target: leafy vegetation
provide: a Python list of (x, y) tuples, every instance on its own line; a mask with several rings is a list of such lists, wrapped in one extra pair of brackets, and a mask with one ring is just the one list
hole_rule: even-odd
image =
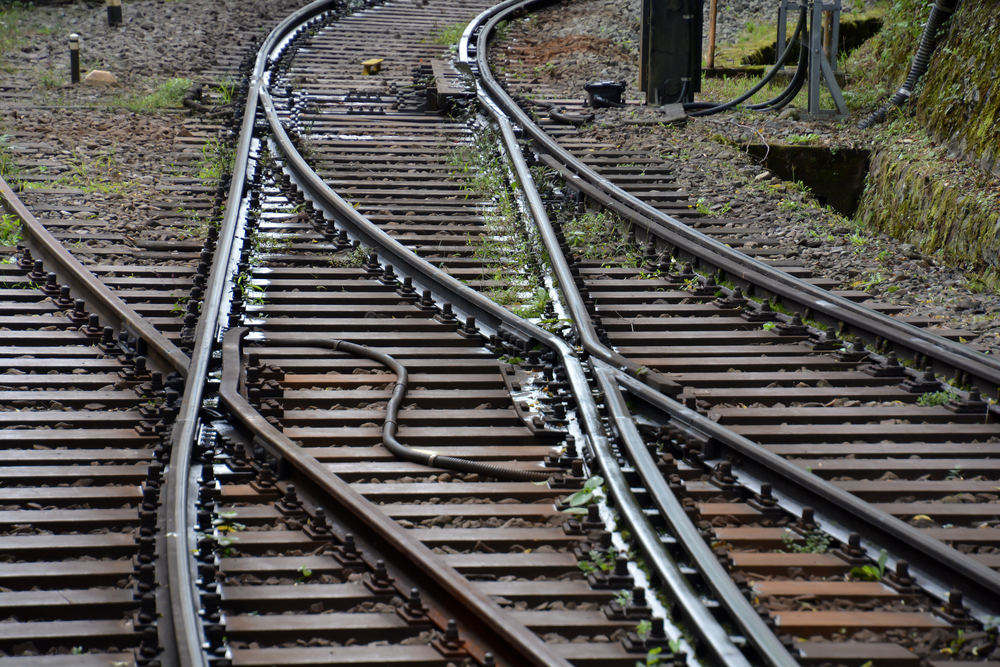
[(3, 214), (0, 218), (0, 246), (5, 247), (11, 247), (16, 245), (22, 238), (20, 221), (15, 215), (9, 214)]
[(940, 391), (922, 394), (917, 401), (918, 405), (926, 407), (937, 406), (943, 405), (952, 400), (956, 400), (960, 397), (956, 393), (949, 391)]
[(202, 159), (199, 164), (198, 178), (218, 180), (232, 172), (235, 155), (234, 148), (228, 144), (215, 138), (211, 138), (202, 145)]
[(567, 500), (569, 507), (566, 512), (583, 514), (587, 512), (585, 506), (595, 501), (600, 494), (598, 493), (605, 480), (600, 476), (593, 476), (586, 481), (582, 489), (570, 495)]
[(590, 560), (584, 560), (577, 563), (579, 569), (588, 574), (594, 572), (600, 571), (609, 572), (613, 570), (615, 566), (614, 557), (608, 552), (593, 550), (589, 552)]
[(795, 533), (787, 530), (782, 536), (782, 540), (786, 548), (791, 551), (799, 553), (825, 553), (829, 548), (832, 539), (825, 533), (819, 530), (806, 531), (804, 544), (797, 544), (795, 541)]
[(631, 225), (614, 214), (603, 210), (598, 212), (589, 211), (563, 221), (562, 230), (568, 244), (574, 252), (586, 259), (607, 260), (626, 266), (637, 267), (641, 265), (644, 256), (638, 248), (627, 240)]
[(434, 42), (444, 46), (448, 46), (457, 45), (467, 25), (463, 23), (456, 23), (442, 28), (434, 34)]
[(17, 164), (16, 157), (14, 153), (14, 146), (11, 142), (13, 137), (9, 134), (0, 134), (0, 174), (8, 183), (11, 187), (15, 187), (18, 175), (22, 172)]
[(885, 568), (888, 558), (888, 551), (882, 548), (876, 566), (867, 565), (852, 568), (849, 573), (850, 578), (861, 581), (879, 581), (884, 574)]
[(180, 108), (185, 94), (192, 86), (192, 80), (185, 78), (172, 78), (158, 85), (152, 92), (147, 94), (134, 93), (123, 99), (123, 106), (134, 112), (140, 113), (172, 108)]
[(474, 197), (483, 201), (484, 232), (476, 236), (470, 234), (467, 240), (473, 256), (483, 263), (479, 289), (488, 297), (523, 317), (538, 317), (548, 295), (538, 276), (538, 252), (532, 246), (532, 229), (525, 222), (507, 176), (507, 166), (496, 150), (498, 138), (493, 131), (480, 132), (473, 145), (459, 147), (449, 155), (448, 162), (452, 167), (452, 176), (463, 184), (467, 199)]

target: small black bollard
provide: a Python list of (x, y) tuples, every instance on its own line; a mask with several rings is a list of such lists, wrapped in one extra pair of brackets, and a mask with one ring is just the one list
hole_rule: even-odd
[(79, 54), (80, 42), (80, 38), (78, 34), (74, 33), (70, 35), (70, 57), (71, 83), (76, 84), (80, 83), (80, 59)]
[(106, 0), (108, 23), (109, 27), (123, 24), (122, 13), (121, 0)]

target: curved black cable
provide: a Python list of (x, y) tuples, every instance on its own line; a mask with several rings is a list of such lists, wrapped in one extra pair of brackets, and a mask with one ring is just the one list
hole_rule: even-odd
[(422, 465), (467, 473), (473, 473), (510, 481), (545, 481), (553, 475), (555, 471), (513, 469), (482, 462), (447, 456), (410, 448), (396, 440), (398, 414), (407, 392), (408, 380), (408, 371), (403, 365), (392, 357), (369, 347), (338, 339), (326, 338), (302, 338), (268, 337), (262, 342), (273, 345), (299, 347), (319, 347), (347, 352), (356, 356), (373, 360), (391, 369), (397, 377), (391, 397), (386, 405), (386, 416), (382, 431), (384, 446), (393, 454), (401, 459)]
[(917, 82), (927, 70), (931, 56), (936, 46), (936, 35), (943, 22), (954, 12), (959, 0), (937, 0), (931, 11), (930, 16), (926, 24), (919, 43), (918, 49), (912, 61), (910, 70), (906, 79), (901, 87), (886, 104), (859, 123), (858, 128), (864, 129), (884, 121), (889, 110), (894, 106), (898, 106), (909, 98)]
[[(692, 117), (699, 117), (713, 115), (737, 106), (751, 97), (769, 83), (790, 57), (794, 46), (806, 23), (807, 9), (804, 5), (799, 11), (799, 19), (792, 35), (776, 62), (760, 81), (747, 92), (731, 101), (706, 109), (698, 110), (688, 114)], [(800, 48), (800, 63), (802, 59), (801, 55), (804, 50)], [(689, 105), (684, 105), (686, 112)]]
[(807, 77), (809, 57), (809, 50), (803, 47), (800, 51), (800, 58), (794, 74), (788, 86), (774, 98), (768, 101), (748, 106), (747, 108), (760, 111), (777, 110), (791, 102), (800, 92)]

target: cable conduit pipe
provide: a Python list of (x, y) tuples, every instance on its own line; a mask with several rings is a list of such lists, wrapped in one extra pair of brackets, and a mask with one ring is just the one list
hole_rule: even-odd
[(420, 572), (463, 606), (478, 623), (498, 637), (536, 667), (571, 667), (570, 663), (556, 654), (547, 644), (487, 596), (481, 593), (451, 566), (412, 534), (342, 479), (330, 471), (304, 448), (291, 440), (256, 411), (239, 392), (239, 377), (242, 371), (242, 341), (249, 329), (242, 327), (226, 331), (223, 346), (223, 370), (219, 391), (220, 400), (237, 420), (257, 436), (268, 449), (287, 460), (295, 470), (311, 481), (354, 518), (361, 522), (388, 547), (406, 556)]
[(313, 337), (309, 338), (267, 337), (258, 342), (278, 346), (301, 347), (318, 347), (345, 352), (380, 363), (393, 371), (397, 377), (391, 396), (387, 404), (385, 421), (383, 427), (383, 444), (393, 454), (401, 459), (421, 465), (480, 475), (511, 481), (545, 481), (555, 473), (550, 470), (520, 470), (461, 458), (439, 455), (433, 452), (411, 448), (399, 442), (396, 436), (398, 428), (398, 415), (408, 389), (408, 372), (405, 366), (391, 356), (366, 346), (339, 339)]
[[(665, 558), (666, 553), (658, 536), (636, 502), (624, 477), (618, 468), (603, 426), (602, 419), (592, 398), (586, 374), (572, 347), (559, 338), (519, 318), (419, 259), (361, 216), (309, 170), (281, 126), (269, 95), (262, 89), (261, 99), (277, 142), (293, 175), (300, 180), (299, 185), (322, 207), (352, 230), (390, 253), (391, 257), (412, 272), (415, 282), (420, 279), (439, 281), (457, 301), (456, 307), (480, 313), (494, 326), (504, 325), (516, 330), (526, 332), (554, 350), (565, 366), (572, 395), (576, 397), (577, 417), (587, 435), (592, 451), (602, 459), (607, 468), (605, 475), (612, 495), (641, 548), (650, 557), (650, 563), (664, 581), (671, 578)], [(261, 431), (275, 439), (283, 437), (262, 419), (256, 420), (249, 416)], [(223, 391), (230, 392), (225, 376), (232, 371), (233, 362), (224, 366), (224, 372)], [(689, 594), (682, 588), (672, 592), (673, 599)], [(695, 596), (687, 605), (702, 604)], [(509, 0), (505, 6), (517, 5), (520, 0)], [(238, 394), (230, 400), (246, 402)], [(710, 615), (705, 623), (718, 624)], [(463, 41), (468, 37), (468, 29)]]
[(926, 71), (936, 45), (937, 32), (946, 19), (952, 15), (956, 8), (959, 0), (937, 0), (931, 10), (930, 15), (923, 31), (907, 77), (903, 84), (886, 104), (858, 124), (859, 129), (866, 129), (884, 121), (890, 109), (894, 106), (899, 106), (909, 99), (917, 83)]

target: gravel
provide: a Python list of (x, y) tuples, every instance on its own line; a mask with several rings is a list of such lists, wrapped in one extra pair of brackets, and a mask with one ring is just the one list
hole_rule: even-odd
[[(36, 134), (39, 147), (21, 158), (54, 161), (53, 174), (72, 169), (74, 159), (87, 164), (113, 156), (120, 179), (144, 184), (117, 197), (96, 192), (81, 196), (78, 203), (111, 206), (110, 229), (135, 236), (176, 239), (187, 235), (175, 227), (157, 232), (149, 217), (155, 187), (169, 174), (190, 174), (190, 164), (171, 164), (172, 160), (197, 158), (182, 140), (190, 131), (178, 114), (136, 114), (103, 108), (115, 94), (150, 91), (155, 84), (169, 77), (216, 78), (234, 75), (239, 56), (265, 27), (303, 4), (306, 0), (190, 2), (147, 0), (124, 5), (124, 26), (108, 28), (105, 7), (79, 4), (37, 7), (32, 16), (50, 32), (5, 59), (15, 72), (8, 78), (37, 83), (40, 73), (66, 77), (66, 37), (72, 30), (81, 35), (84, 67), (110, 69), (118, 78), (123, 88), (107, 90), (56, 84), (35, 93), (35, 99), (51, 104), (50, 108), (7, 97), (0, 98), (0, 130), (14, 128)], [(962, 266), (951, 266), (880, 234), (857, 228), (854, 222), (819, 206), (812, 197), (779, 180), (735, 147), (718, 142), (724, 137), (736, 144), (752, 137), (774, 142), (793, 134), (816, 133), (820, 142), (844, 147), (865, 144), (864, 136), (832, 124), (724, 115), (688, 121), (682, 129), (633, 124), (663, 118), (658, 108), (641, 107), (597, 110), (597, 123), (589, 131), (594, 137), (682, 160), (677, 182), (721, 217), (756, 219), (789, 257), (796, 257), (815, 272), (841, 280), (846, 289), (866, 288), (879, 301), (906, 305), (906, 314), (934, 317), (941, 327), (967, 329), (966, 339), (995, 354), (1000, 348), (1000, 297), (975, 291)], [(584, 0), (556, 5), (545, 12), (560, 12), (558, 19), (541, 18), (517, 27), (511, 35), (539, 52), (539, 62), (558, 64), (557, 78), (541, 76), (548, 85), (570, 99), (581, 98), (583, 84), (600, 78), (636, 82), (640, 1)], [(773, 12), (772, 0), (740, 0), (719, 3), (719, 42), (732, 41), (749, 21), (766, 21)], [(637, 91), (629, 89), (630, 99), (638, 99)], [(169, 30), (170, 40), (158, 42)]]
[[(779, 119), (777, 115), (722, 114), (704, 118), (689, 118), (683, 127), (660, 127), (665, 111), (655, 107), (630, 105), (626, 108), (586, 110), (597, 118), (583, 133), (595, 139), (677, 161), (677, 181), (694, 200), (701, 200), (718, 218), (754, 220), (789, 258), (796, 258), (818, 275), (842, 281), (842, 289), (865, 289), (877, 302), (904, 305), (903, 315), (934, 318), (933, 328), (966, 330), (963, 340), (988, 353), (1000, 354), (1000, 296), (979, 291), (977, 281), (966, 278), (967, 269), (921, 254), (917, 248), (866, 228), (820, 205), (815, 198), (792, 183), (783, 182), (738, 147), (754, 139), (755, 143), (781, 143), (792, 135), (816, 135), (813, 144), (842, 148), (864, 147), (871, 141), (859, 130), (832, 122)], [(633, 84), (639, 79), (638, 54), (639, 0), (628, 0), (624, 12), (618, 0), (585, 0), (559, 3), (512, 30), (505, 45), (520, 47), (521, 74), (531, 85), (512, 85), (510, 91), (527, 93), (539, 83), (545, 88), (542, 97), (583, 101), (583, 85), (596, 80), (625, 81), (627, 101), (645, 99)], [(766, 20), (773, 3), (752, 0), (719, 7), (719, 34), (736, 35), (750, 20)], [(506, 67), (509, 74), (519, 73), (516, 58), (509, 58)], [(975, 172), (975, 167), (955, 163), (951, 168)]]

